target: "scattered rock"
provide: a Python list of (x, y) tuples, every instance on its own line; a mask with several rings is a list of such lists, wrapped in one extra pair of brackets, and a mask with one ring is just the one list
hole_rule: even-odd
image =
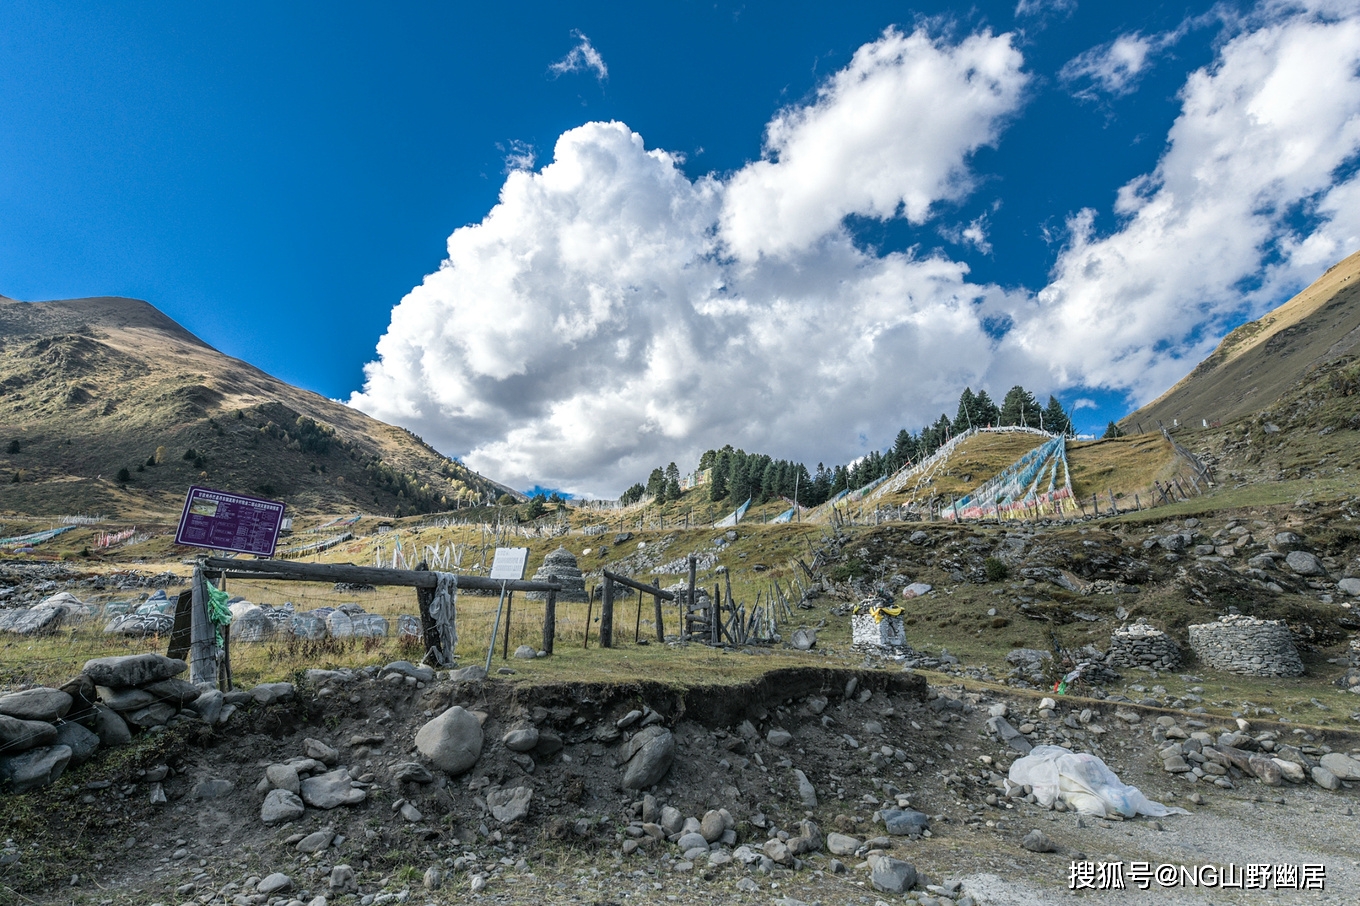
[(885, 856), (874, 856), (869, 859), (871, 872), (870, 879), (874, 888), (880, 891), (891, 893), (903, 893), (916, 885), (917, 873), (912, 863)]
[(669, 770), (674, 759), (676, 748), (674, 737), (670, 730), (654, 725), (641, 730), (626, 745), (618, 766), (626, 766), (622, 783), (625, 789), (641, 790), (653, 786), (662, 779)]
[(845, 856), (853, 856), (863, 843), (856, 838), (838, 833), (832, 832), (826, 836), (826, 849), (834, 855)]
[(1360, 761), (1344, 754), (1335, 752), (1322, 755), (1319, 766), (1328, 770), (1340, 780), (1345, 781), (1355, 781), (1360, 780)]
[(306, 836), (295, 845), (298, 850), (305, 853), (315, 853), (329, 848), (336, 835), (331, 829), (322, 829)]
[(918, 811), (906, 809), (884, 809), (881, 814), (886, 829), (891, 835), (903, 836), (907, 835), (916, 836), (929, 829), (928, 819), (926, 815)]
[(804, 807), (808, 809), (815, 809), (818, 804), (818, 800), (815, 788), (803, 771), (795, 769), (794, 774), (797, 785), (799, 797)]
[(502, 740), (503, 745), (512, 751), (519, 752), (527, 752), (535, 748), (539, 742), (539, 731), (532, 726), (514, 728), (506, 733)]
[(282, 789), (275, 789), (268, 792), (261, 808), (261, 821), (268, 826), (294, 820), (301, 817), (305, 814), (305, 807), (301, 798), (295, 793)]
[(267, 897), (273, 894), (291, 890), (293, 882), (289, 876), (278, 871), (267, 876), (256, 885), (256, 892)]
[(527, 817), (533, 793), (531, 787), (521, 786), (510, 789), (496, 790), (487, 796), (487, 805), (495, 819), (505, 825)]
[(303, 802), (312, 807), (329, 810), (342, 805), (355, 805), (364, 801), (367, 797), (365, 790), (354, 788), (348, 771), (342, 768), (330, 772), (302, 780), (300, 784), (300, 795)]
[(1030, 851), (1038, 853), (1049, 853), (1058, 851), (1058, 845), (1040, 830), (1036, 829), (1031, 831), (1022, 839), (1021, 846)]
[(453, 706), (424, 725), (416, 734), (415, 741), (417, 749), (439, 769), (452, 776), (462, 774), (473, 766), (480, 755), (483, 743), (483, 735), (480, 722), (472, 713), (459, 706)]
[(1286, 565), (1296, 574), (1307, 577), (1326, 576), (1326, 570), (1317, 556), (1306, 551), (1298, 550), (1291, 550), (1286, 557)]

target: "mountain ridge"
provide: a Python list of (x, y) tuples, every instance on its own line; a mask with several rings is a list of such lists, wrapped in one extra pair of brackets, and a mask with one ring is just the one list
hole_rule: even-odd
[(109, 296), (31, 303), (0, 297), (0, 448), (0, 506), (37, 514), (70, 510), (76, 487), (84, 498), (79, 506), (124, 511), (173, 509), (189, 483), (217, 483), (229, 490), (278, 495), (299, 510), (371, 509), (392, 514), (435, 511), (514, 491), (438, 453), (406, 429), (382, 423), (350, 407), (279, 380), (247, 362), (222, 354), (146, 301)]
[(1360, 346), (1360, 250), (1329, 267), (1316, 281), (1289, 300), (1262, 316), (1231, 331), (1213, 352), (1183, 378), (1158, 397), (1119, 421), (1125, 430), (1139, 426), (1150, 428), (1160, 423), (1169, 428), (1176, 423), (1224, 423), (1270, 407), (1303, 379), (1309, 370), (1352, 353)]

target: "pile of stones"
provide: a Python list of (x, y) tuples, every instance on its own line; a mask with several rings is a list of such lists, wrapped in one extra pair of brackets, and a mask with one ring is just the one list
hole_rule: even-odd
[[(232, 615), (231, 642), (261, 642), (276, 636), (292, 636), (309, 640), (361, 638), (386, 638), (390, 632), (388, 621), (381, 615), (369, 613), (358, 603), (345, 603), (335, 607), (324, 607), (309, 611), (297, 612), (290, 601), (278, 607), (238, 599), (229, 604)], [(419, 621), (410, 614), (399, 616), (398, 634), (404, 634), (410, 626), (418, 637)]]
[(1299, 676), (1304, 669), (1288, 627), (1281, 621), (1268, 621), (1241, 614), (1229, 614), (1212, 623), (1191, 625), (1188, 630), (1190, 645), (1200, 660), (1212, 667), (1236, 674), (1256, 676)]
[(80, 674), (59, 688), (38, 687), (0, 696), (0, 786), (17, 793), (49, 785), (57, 781), (68, 767), (77, 766), (88, 760), (100, 746), (116, 747), (130, 742), (134, 731), (151, 731), (175, 721), (184, 709), (191, 709), (198, 718), (211, 724), (223, 720), (235, 709), (219, 690), (206, 691), (177, 677), (188, 668), (184, 661), (155, 654), (143, 654), (89, 660)]
[(1159, 746), (1158, 754), (1167, 773), (1182, 775), (1186, 780), (1210, 783), (1225, 789), (1233, 789), (1245, 780), (1254, 780), (1270, 786), (1311, 782), (1332, 792), (1360, 778), (1360, 751), (1349, 754), (1332, 751), (1328, 746), (1313, 744), (1311, 736), (1304, 735), (1299, 746), (1282, 741), (1276, 731), (1252, 732), (1248, 721), (1237, 718), (1237, 729), (1213, 734), (1205, 723), (1193, 719), (1185, 720), (1182, 728), (1172, 716), (1160, 716), (1153, 728), (1153, 738)]
[[(588, 599), (583, 574), (574, 555), (564, 547), (560, 547), (546, 556), (542, 565), (533, 575), (533, 582), (557, 582), (562, 586), (556, 597), (558, 601), (584, 602)], [(527, 598), (541, 600), (546, 598), (546, 592), (529, 592)]]
[(1145, 619), (1141, 618), (1134, 623), (1121, 626), (1112, 633), (1109, 649), (1105, 657), (1105, 665), (1113, 667), (1146, 667), (1156, 670), (1172, 670), (1181, 664), (1181, 649), (1167, 633), (1148, 624)]

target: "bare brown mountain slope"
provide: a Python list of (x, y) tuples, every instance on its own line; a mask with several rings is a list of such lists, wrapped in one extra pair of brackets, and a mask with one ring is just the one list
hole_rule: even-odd
[(247, 363), (220, 353), (147, 303), (123, 298), (97, 298), (29, 303), (0, 298), (0, 509), (33, 514), (99, 512), (131, 516), (175, 512), (189, 483), (282, 498), (299, 511), (333, 512), (347, 510), (407, 514), (452, 508), (458, 500), (483, 499), (509, 490), (444, 457), (406, 430), (377, 421), (359, 411), (278, 380)]
[(1144, 429), (1154, 429), (1159, 421), (1170, 429), (1175, 421), (1199, 427), (1204, 422), (1225, 422), (1268, 408), (1305, 377), (1309, 369), (1353, 353), (1360, 344), (1360, 251), (1338, 262), (1310, 286), (1272, 312), (1229, 333), (1212, 354), (1162, 396), (1125, 418), (1120, 424), (1126, 429), (1141, 424)]

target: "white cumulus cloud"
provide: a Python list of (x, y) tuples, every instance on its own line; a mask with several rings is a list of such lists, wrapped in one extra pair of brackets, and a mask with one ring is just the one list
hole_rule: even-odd
[[(1276, 7), (1259, 27), (1239, 33), (1222, 47), (1213, 65), (1191, 73), (1181, 93), (1181, 109), (1156, 170), (1123, 186), (1114, 208), (1122, 223), (1111, 235), (1096, 235), (1093, 210), (1077, 213), (1070, 222), (1070, 242), (1057, 259), (1051, 281), (1007, 340), (1031, 355), (1048, 357), (1060, 382), (1130, 389), (1139, 400), (1157, 395), (1213, 347), (1227, 322), (1261, 310), (1315, 275), (1319, 261), (1334, 260), (1353, 248), (1358, 225), (1355, 178), (1337, 184), (1337, 170), (1360, 153), (1360, 20)], [(1318, 223), (1304, 235), (1295, 235), (1291, 217), (1302, 208), (1313, 213)]]
[[(765, 156), (728, 176), (686, 177), (677, 155), (652, 148), (623, 123), (588, 123), (562, 134), (542, 169), (513, 169), (487, 217), (450, 235), (447, 261), (399, 302), (352, 405), (420, 433), (438, 448), (507, 483), (613, 496), (664, 461), (694, 462), (704, 449), (727, 443), (809, 461), (856, 456), (855, 437), (886, 445), (898, 429), (952, 410), (961, 387), (1024, 385), (1042, 393), (1076, 387), (1079, 410), (1095, 387), (1151, 398), (1182, 376), (1231, 324), (1274, 303), (1360, 243), (1360, 179), (1349, 171), (1360, 148), (1360, 16), (1274, 5), (1226, 35), (1213, 64), (1190, 75), (1180, 95), (1181, 108), (1156, 169), (1119, 190), (1113, 230), (1098, 232), (1094, 210), (1074, 213), (1047, 286), (1037, 291), (976, 285), (961, 262), (913, 250), (885, 254), (858, 246), (843, 224), (847, 215), (927, 223), (972, 187), (971, 156), (997, 140), (1022, 103), (1027, 78), (1011, 36), (979, 33), (955, 41), (889, 30), (824, 83), (807, 104), (779, 112), (767, 129)], [(986, 251), (986, 216), (961, 227), (933, 229)]]
[[(779, 160), (761, 160), (758, 185), (742, 170), (728, 180), (686, 177), (672, 154), (652, 149), (622, 123), (589, 123), (561, 135), (547, 167), (510, 172), (496, 206), (482, 222), (453, 232), (444, 264), (399, 303), (353, 405), (409, 428), (473, 466), (521, 487), (537, 482), (574, 491), (614, 494), (658, 462), (697, 458), (704, 448), (730, 442), (808, 457), (825, 456), (822, 438), (895, 430), (907, 412), (885, 417), (879, 394), (922, 405), (921, 417), (956, 397), (958, 386), (976, 380), (993, 341), (980, 326), (979, 311), (999, 305), (1002, 293), (966, 283), (966, 266), (942, 258), (904, 254), (877, 256), (857, 249), (840, 222), (850, 212), (886, 218), (904, 203), (911, 217), (924, 218), (934, 201), (956, 197), (967, 182), (966, 157), (995, 134), (1020, 101), (1020, 59), (1008, 36), (974, 35), (955, 45), (891, 31), (866, 48), (805, 107), (783, 111), (769, 129)], [(818, 173), (815, 141), (826, 139), (821, 166), (852, 171)], [(837, 127), (871, 118), (852, 135), (834, 135)], [(778, 222), (792, 209), (802, 213), (797, 230)], [(873, 154), (873, 167), (854, 163), (856, 154)], [(810, 194), (798, 176), (821, 183)], [(908, 132), (902, 108), (919, 124)], [(733, 258), (734, 244), (750, 257)], [(854, 203), (832, 200), (841, 191)]]
[(979, 147), (994, 144), (1007, 116), (1017, 109), (1027, 77), (1021, 70), (1022, 57), (1007, 35), (975, 34), (954, 45), (919, 30), (907, 35), (890, 29), (881, 39), (860, 48), (846, 68), (836, 73), (819, 89), (815, 102), (782, 111), (767, 127), (764, 158), (740, 170), (728, 184), (722, 216), (722, 234), (730, 251), (747, 260), (764, 255), (796, 255), (835, 230), (849, 213), (885, 220), (899, 215), (918, 225), (926, 220), (936, 202), (963, 197), (972, 186), (966, 160)]

